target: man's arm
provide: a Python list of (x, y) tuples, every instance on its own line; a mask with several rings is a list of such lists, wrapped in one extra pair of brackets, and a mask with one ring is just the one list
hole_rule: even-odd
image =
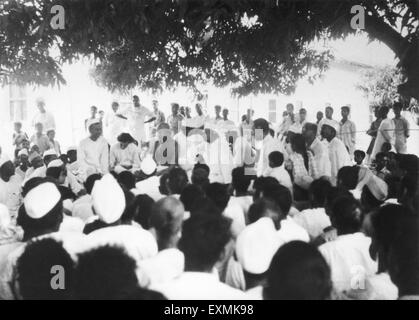
[(149, 123), (155, 120), (157, 118), (155, 117), (153, 117), (151, 118), (148, 120), (143, 122), (146, 123), (144, 124)]

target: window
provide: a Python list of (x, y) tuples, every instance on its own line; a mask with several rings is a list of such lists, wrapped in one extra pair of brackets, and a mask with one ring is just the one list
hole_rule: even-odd
[(271, 99), (270, 101), (269, 99), (269, 112), (268, 116), (269, 122), (274, 123), (278, 122), (277, 121), (277, 112), (276, 101), (275, 99)]
[(24, 86), (10, 85), (9, 90), (9, 99), (10, 121), (23, 121), (27, 120), (27, 106), (26, 87)]

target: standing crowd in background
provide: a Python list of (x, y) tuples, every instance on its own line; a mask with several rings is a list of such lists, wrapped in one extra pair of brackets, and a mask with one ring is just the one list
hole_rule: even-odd
[[(389, 119), (389, 106), (377, 107), (374, 112), (376, 118), (367, 132), (372, 140), (367, 150), (357, 149), (357, 130), (349, 106), (342, 106), (337, 118), (331, 105), (318, 112), (315, 119), (307, 119), (307, 109), (295, 110), (293, 104), (287, 104), (280, 123), (273, 124), (263, 118), (255, 118), (250, 108), (238, 124), (229, 119), (229, 109), (216, 105), (212, 116), (206, 114), (198, 102), (193, 109), (172, 102), (170, 116), (161, 111), (157, 100), (153, 100), (151, 110), (142, 104), (139, 96), (133, 96), (131, 109), (121, 110), (118, 102), (112, 102), (109, 112), (98, 111), (96, 106), (90, 107), (91, 115), (85, 120), (86, 138), (64, 151), (55, 136), (56, 124), (43, 99), (37, 99), (38, 112), (33, 119), (31, 136), (17, 121), (11, 141), (15, 149), (14, 155), (6, 155), (0, 150), (0, 299), (225, 299), (232, 300), (265, 299), (419, 299), (419, 158), (408, 151), (409, 123), (402, 115), (403, 105), (396, 101), (392, 107), (395, 118)], [(51, 285), (51, 267), (59, 265), (65, 270), (65, 287)]]

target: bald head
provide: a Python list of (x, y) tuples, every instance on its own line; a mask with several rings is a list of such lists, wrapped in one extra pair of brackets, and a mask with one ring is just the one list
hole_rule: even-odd
[(158, 201), (153, 206), (150, 218), (150, 228), (154, 228), (159, 248), (159, 250), (176, 247), (178, 240), (179, 240), (184, 216), (184, 207), (181, 201), (169, 196)]

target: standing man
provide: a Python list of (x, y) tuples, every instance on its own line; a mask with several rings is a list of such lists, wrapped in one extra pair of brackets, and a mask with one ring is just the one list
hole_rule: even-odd
[(317, 118), (316, 124), (319, 125), (320, 121), (323, 119), (324, 115), (322, 111), (318, 111), (316, 115), (316, 120)]
[(90, 109), (90, 117), (86, 119), (85, 120), (85, 127), (86, 131), (88, 131), (87, 122), (88, 124), (89, 120), (95, 119), (97, 114), (97, 107), (95, 106), (91, 106)]
[(389, 110), (388, 106), (381, 106), (379, 113), (380, 117), (382, 120), (377, 132), (377, 135), (372, 153), (371, 154), (371, 161), (375, 159), (376, 154), (381, 151), (381, 149), (384, 143), (389, 143), (393, 146), (395, 143), (394, 131), (395, 129), (395, 124), (392, 119), (387, 118)]
[(256, 170), (257, 176), (262, 176), (265, 171), (269, 168), (269, 154), (274, 151), (278, 151), (284, 153), (278, 141), (271, 136), (269, 130), (269, 124), (267, 120), (261, 118), (254, 121), (254, 126), (255, 146), (257, 151), (256, 156)]
[(154, 137), (155, 137), (157, 129), (158, 128), (160, 124), (165, 122), (165, 116), (163, 112), (158, 108), (158, 102), (155, 98), (152, 102), (153, 108), (153, 113), (155, 118), (153, 127), (152, 128), (151, 136)]
[(43, 128), (50, 128), (54, 129), (56, 128), (55, 124), (55, 120), (53, 115), (45, 109), (45, 100), (42, 98), (38, 98), (36, 101), (37, 106), (39, 110), (39, 112), (35, 114), (35, 115), (32, 121), (32, 126), (34, 126), (38, 123), (42, 124)]
[(119, 103), (115, 101), (111, 104), (112, 112), (107, 113), (107, 114), (105, 118), (105, 126), (106, 130), (105, 135), (107, 140), (111, 146), (117, 143), (117, 137), (123, 132), (126, 122), (126, 117), (123, 116), (119, 111)]
[(89, 136), (81, 141), (77, 150), (77, 161), (82, 169), (86, 175), (85, 178), (92, 174), (96, 173), (105, 174), (109, 171), (109, 151), (108, 142), (103, 138), (102, 133), (102, 125), (99, 119), (93, 119), (88, 121), (87, 126), (89, 132)]
[(337, 183), (337, 177), (339, 169), (345, 166), (352, 166), (352, 162), (349, 154), (344, 144), (341, 140), (336, 137), (337, 133), (339, 130), (339, 125), (335, 122), (329, 120), (324, 122), (321, 131), (321, 135), (323, 139), (327, 140), (328, 144), (329, 152), (329, 157), (331, 165), (331, 182), (335, 187)]
[(315, 165), (317, 169), (319, 177), (327, 176), (325, 177), (331, 177), (331, 163), (329, 157), (329, 153), (327, 145), (321, 142), (317, 137), (317, 125), (313, 123), (306, 123), (303, 128), (302, 133), (304, 137), (308, 149), (313, 153)]
[(409, 136), (409, 124), (407, 120), (402, 116), (401, 117), (402, 105), (400, 102), (396, 102), (393, 106), (393, 111), (395, 115), (393, 119), (394, 124), (395, 128), (395, 146), (396, 152), (402, 154), (406, 154), (407, 152), (407, 139)]
[(381, 107), (377, 106), (374, 109), (374, 115), (376, 118), (371, 124), (370, 128), (367, 132), (368, 135), (371, 136), (371, 140), (368, 148), (366, 153), (368, 154), (367, 162), (369, 162), (375, 143), (375, 142), (380, 125), (382, 120), (380, 114), (380, 108)]
[(177, 103), (172, 103), (171, 105), (172, 113), (168, 118), (168, 123), (170, 127), (171, 130), (173, 131), (174, 135), (177, 134), (181, 125), (181, 123), (183, 119), (182, 115), (179, 112), (179, 104)]
[[(334, 127), (339, 128), (339, 122), (333, 119), (333, 116), (334, 110), (330, 105), (325, 108), (325, 118), (324, 118), (319, 122), (318, 127), (318, 136), (321, 136), (321, 130), (324, 123), (328, 123), (333, 125)], [(338, 128), (337, 134), (339, 134), (339, 130)]]
[[(126, 117), (128, 120), (130, 133), (138, 143), (138, 145), (141, 149), (141, 143), (147, 140), (145, 129), (145, 124), (149, 123), (155, 120), (154, 114), (149, 109), (144, 106), (140, 104), (140, 100), (138, 96), (134, 94), (133, 99), (133, 106), (127, 113)], [(145, 121), (146, 117), (150, 118)]]
[(354, 122), (348, 119), (350, 112), (350, 108), (347, 106), (343, 106), (342, 108), (341, 106), (341, 111), (342, 119), (340, 123), (340, 128), (339, 137), (345, 145), (352, 160), (356, 144), (356, 126)]
[(305, 108), (301, 108), (299, 111), (298, 120), (297, 118), (293, 124), (292, 123), (288, 130), (293, 132), (296, 133), (302, 133), (303, 126), (305, 125), (306, 121), (307, 111)]

